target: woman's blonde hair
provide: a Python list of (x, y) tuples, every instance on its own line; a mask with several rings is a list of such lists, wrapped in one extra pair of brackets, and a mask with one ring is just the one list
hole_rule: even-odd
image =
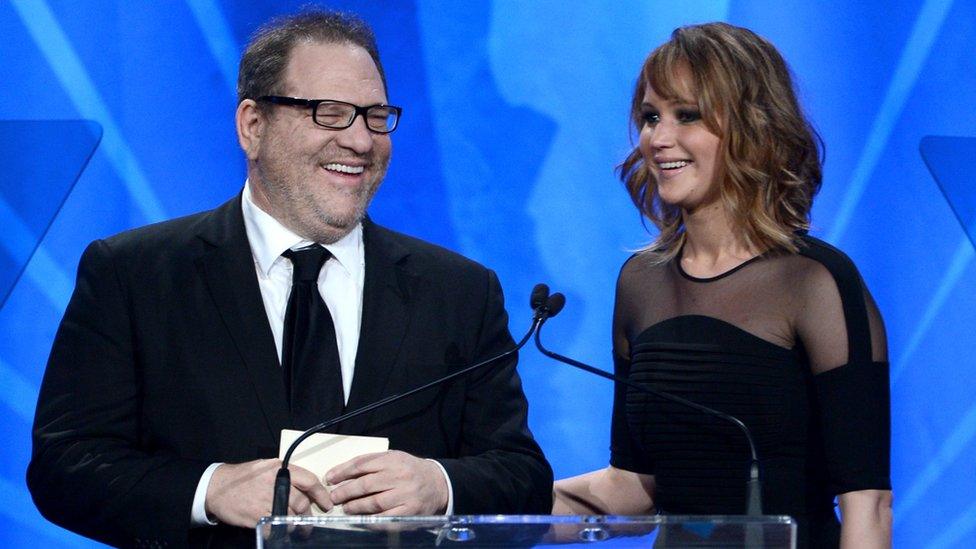
[[(641, 106), (648, 85), (664, 99), (696, 100), (706, 127), (720, 138), (716, 175), (724, 207), (749, 246), (762, 250), (778, 249), (793, 252), (798, 250), (797, 231), (809, 229), (809, 216), (813, 198), (820, 186), (822, 141), (804, 116), (797, 100), (788, 66), (773, 45), (750, 30), (723, 23), (710, 23), (674, 29), (670, 40), (653, 51), (645, 61), (635, 88), (631, 111), (632, 124), (638, 134), (643, 126)], [(663, 203), (660, 199), (656, 182), (645, 163), (638, 145), (618, 168), (630, 197), (639, 210), (658, 227), (660, 234), (646, 249), (663, 262), (675, 257), (684, 242), (684, 228), (680, 208)], [(682, 97), (683, 90), (690, 90), (694, 97)], [(690, 82), (681, 81), (682, 75), (690, 75)]]

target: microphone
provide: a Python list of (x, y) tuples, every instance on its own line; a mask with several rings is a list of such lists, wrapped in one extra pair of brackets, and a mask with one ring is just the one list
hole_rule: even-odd
[(557, 292), (550, 297), (547, 303), (548, 315), (549, 318), (555, 317), (564, 307), (566, 302), (565, 295)]
[[(742, 431), (750, 448), (751, 458), (749, 476), (747, 483), (747, 516), (762, 516), (760, 465), (755, 443), (751, 433), (747, 426), (742, 421), (735, 417), (709, 407), (690, 401), (678, 396), (633, 382), (627, 379), (550, 351), (543, 346), (541, 340), (542, 321), (535, 333), (535, 343), (541, 353), (548, 357), (639, 391), (648, 394), (691, 408), (732, 423)], [(544, 307), (547, 311), (547, 318), (555, 317), (565, 305), (565, 296), (560, 293), (556, 293), (549, 297)]]
[(545, 284), (541, 283), (534, 286), (530, 299), (530, 305), (533, 309), (535, 314), (534, 318), (540, 319), (540, 326), (549, 318), (556, 316), (562, 309), (565, 304), (565, 297), (560, 292), (549, 296), (549, 287)]
[(549, 288), (544, 284), (537, 284), (531, 293), (530, 304), (535, 311), (530, 329), (514, 347), (489, 358), (404, 392), (390, 396), (316, 425), (303, 432), (288, 448), (275, 479), (272, 507), (272, 516), (286, 516), (291, 484), (288, 467), (292, 454), (303, 441), (313, 434), (327, 429), (345, 421), (459, 377), (513, 354), (523, 347), (546, 319), (552, 316), (549, 293)]
[(540, 283), (534, 286), (530, 296), (530, 306), (537, 315), (540, 314), (541, 308), (546, 305), (549, 298), (549, 288), (546, 284)]

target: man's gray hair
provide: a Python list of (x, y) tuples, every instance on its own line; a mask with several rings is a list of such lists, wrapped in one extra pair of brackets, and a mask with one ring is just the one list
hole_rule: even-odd
[(284, 91), (280, 89), (282, 76), (287, 66), (291, 51), (298, 43), (328, 43), (337, 44), (348, 43), (359, 46), (368, 52), (375, 64), (386, 91), (386, 80), (374, 34), (369, 26), (357, 16), (340, 12), (313, 10), (308, 10), (297, 14), (274, 19), (261, 27), (252, 37), (245, 49), (240, 62), (237, 88), (238, 102), (248, 99), (256, 100), (264, 95), (280, 95)]

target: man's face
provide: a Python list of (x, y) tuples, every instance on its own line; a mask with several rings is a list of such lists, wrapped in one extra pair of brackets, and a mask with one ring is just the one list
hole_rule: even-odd
[[(300, 236), (322, 243), (331, 243), (348, 234), (363, 217), (365, 210), (386, 172), (391, 153), (390, 135), (371, 132), (362, 117), (357, 117), (351, 127), (341, 130), (326, 129), (313, 123), (311, 108), (270, 104), (266, 114), (252, 110), (254, 137), (250, 142), (241, 141), (248, 155), (248, 173), (255, 203)], [(332, 99), (365, 106), (387, 102), (382, 80), (372, 59), (362, 47), (346, 43), (300, 43), (292, 49), (282, 82), (281, 95), (309, 99)], [(238, 126), (240, 131), (241, 121), (243, 108), (238, 109)]]

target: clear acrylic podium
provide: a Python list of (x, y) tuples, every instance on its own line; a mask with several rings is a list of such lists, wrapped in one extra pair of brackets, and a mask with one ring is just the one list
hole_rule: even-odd
[(783, 549), (796, 547), (796, 523), (788, 516), (686, 516), (666, 515), (644, 516), (587, 516), (498, 515), (480, 516), (373, 517), (369, 516), (265, 517), (257, 524), (257, 548), (373, 547), (432, 547), (495, 548), (534, 547), (556, 545), (574, 547), (597, 545), (605, 547), (704, 548), (743, 548)]

